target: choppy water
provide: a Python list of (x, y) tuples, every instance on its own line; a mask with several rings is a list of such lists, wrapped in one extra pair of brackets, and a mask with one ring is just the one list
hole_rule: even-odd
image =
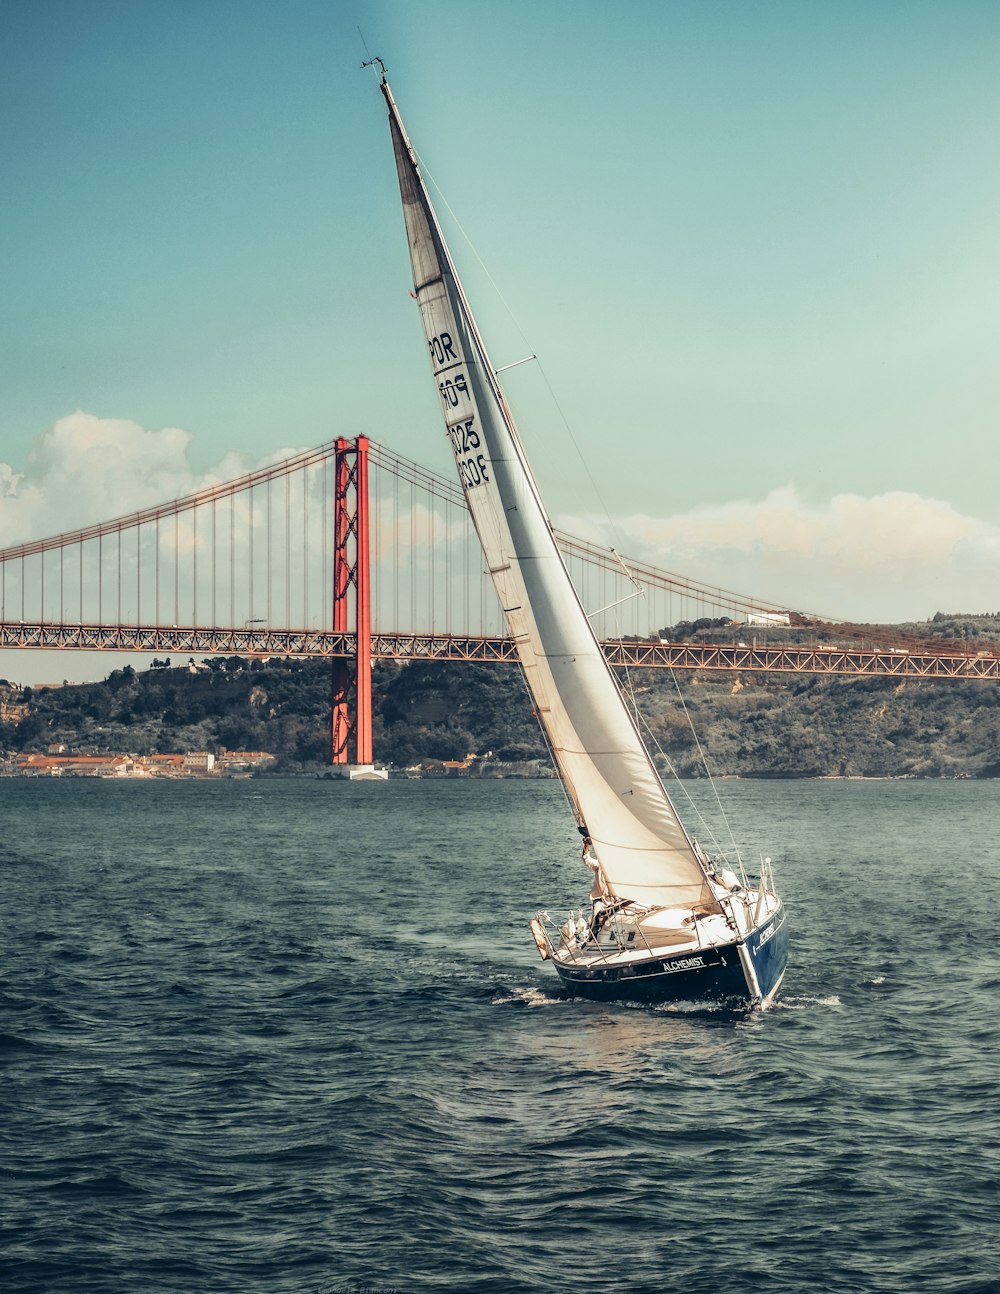
[(549, 783), (132, 783), (0, 782), (2, 918), (0, 1201), (5, 1292), (320, 1294), (365, 1288), (499, 1292), (569, 1288), (618, 1292), (997, 1291), (1000, 1268), (997, 953), (1000, 810), (988, 783), (727, 783), (722, 788), (740, 834), (774, 856), (794, 939), (783, 1001), (754, 1017), (563, 1001), (524, 924), (536, 905), (578, 903), (587, 885), (558, 788)]

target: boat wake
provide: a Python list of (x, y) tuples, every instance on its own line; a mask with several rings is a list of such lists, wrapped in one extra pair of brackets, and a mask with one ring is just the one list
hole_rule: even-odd
[(817, 1007), (838, 1007), (842, 1005), (842, 999), (836, 994), (821, 996), (806, 995), (790, 996), (783, 996), (769, 1005), (768, 1010), (798, 1010), (811, 1009)]
[(562, 1005), (567, 1005), (568, 999), (564, 996), (554, 996), (536, 987), (513, 987), (492, 998), (492, 1005), (514, 1005), (530, 1007), (544, 1007)]
[[(739, 1006), (723, 1001), (714, 1002), (710, 1001), (684, 1000), (677, 1000), (644, 1007), (657, 1014), (680, 1015), (733, 1014), (736, 1010), (741, 1014), (746, 1014), (746, 1006)], [(634, 1004), (640, 1006), (644, 1004)]]

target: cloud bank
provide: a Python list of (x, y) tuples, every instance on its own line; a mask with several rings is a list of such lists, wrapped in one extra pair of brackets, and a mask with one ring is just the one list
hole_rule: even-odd
[(166, 501), (251, 469), (255, 465), (243, 455), (229, 455), (207, 473), (197, 474), (187, 457), (193, 437), (179, 428), (148, 430), (131, 420), (101, 418), (81, 411), (63, 417), (36, 438), (23, 468), (0, 462), (0, 548), (75, 529)]
[[(846, 620), (894, 622), (929, 618), (936, 610), (978, 612), (1000, 609), (996, 574), (1000, 565), (1000, 528), (959, 513), (948, 502), (899, 491), (868, 498), (853, 494), (840, 494), (819, 505), (805, 501), (793, 485), (783, 485), (759, 500), (737, 500), (664, 517), (635, 514), (598, 526), (602, 540), (647, 561), (706, 583), (715, 584), (771, 603)], [(559, 526), (576, 533), (595, 528), (594, 522), (578, 516), (559, 517)]]

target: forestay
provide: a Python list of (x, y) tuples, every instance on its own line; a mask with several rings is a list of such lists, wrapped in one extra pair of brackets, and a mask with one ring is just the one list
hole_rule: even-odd
[(414, 286), (445, 421), (467, 502), (538, 713), (569, 797), (592, 840), (611, 893), (652, 905), (714, 904), (705, 872), (649, 757), (567, 573), (502, 392), (471, 313), (389, 87), (383, 79), (381, 88), (387, 102), (411, 258)]

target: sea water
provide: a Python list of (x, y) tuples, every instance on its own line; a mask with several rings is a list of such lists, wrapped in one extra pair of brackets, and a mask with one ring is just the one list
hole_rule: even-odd
[(572, 823), (557, 785), (545, 782), (0, 781), (2, 918), (0, 1222), (5, 1293), (331, 1294), (347, 1290), (511, 1292), (567, 1288), (618, 1292), (997, 1291), (1000, 1269), (998, 1058), (999, 788), (991, 782), (725, 782), (718, 787), (735, 836), (771, 858), (788, 909), (792, 948), (781, 1001), (754, 1015), (567, 1001), (536, 952), (526, 922), (540, 905), (559, 917), (588, 890)]

